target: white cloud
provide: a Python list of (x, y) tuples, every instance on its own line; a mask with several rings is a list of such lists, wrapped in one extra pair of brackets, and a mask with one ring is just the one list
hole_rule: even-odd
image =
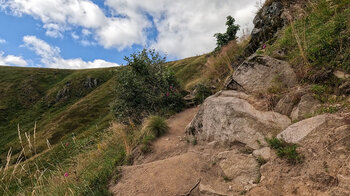
[(79, 35), (76, 34), (76, 32), (72, 32), (71, 35), (74, 40), (78, 40), (80, 38)]
[(83, 36), (88, 36), (92, 34), (91, 31), (90, 31), (87, 29), (83, 29), (82, 32)]
[(43, 66), (53, 68), (77, 69), (95, 68), (106, 67), (114, 67), (119, 65), (117, 64), (100, 59), (97, 59), (93, 61), (85, 61), (80, 58), (70, 59), (63, 59), (60, 55), (60, 50), (58, 47), (50, 46), (49, 44), (42, 40), (34, 36), (23, 36), (24, 46), (33, 51), (39, 56), (41, 57), (41, 61), (43, 65)]
[(6, 42), (6, 40), (0, 38), (0, 44), (5, 44)]
[(146, 13), (153, 17), (153, 21), (158, 32), (158, 36), (156, 40), (151, 46), (172, 56), (181, 57), (186, 57), (211, 51), (215, 46), (215, 40), (212, 36), (218, 32), (224, 32), (226, 28), (225, 26), (226, 18), (229, 14), (233, 16), (241, 26), (251, 28), (252, 26), (252, 20), (255, 14), (255, 5), (256, 0), (222, 0), (218, 1), (208, 0), (148, 0), (147, 2), (136, 0), (106, 0), (105, 4), (113, 9), (116, 13), (132, 17)]
[(0, 65), (17, 66), (27, 66), (28, 64), (22, 57), (18, 56), (10, 55), (4, 56), (4, 52), (0, 51)]
[[(105, 0), (104, 3), (107, 9), (104, 10), (90, 0), (1, 0), (0, 5), (1, 9), (10, 10), (14, 15), (28, 14), (42, 21), (47, 35), (53, 37), (62, 37), (64, 32), (72, 28), (79, 27), (83, 28), (81, 37), (90, 36), (95, 39), (94, 43), (98, 43), (106, 48), (115, 48), (122, 50), (137, 45), (149, 46), (175, 57), (186, 57), (211, 51), (215, 48), (215, 40), (212, 34), (225, 31), (226, 16), (232, 15), (242, 27), (252, 29), (252, 20), (255, 14), (256, 0), (149, 0), (145, 1), (135, 0)], [(149, 36), (148, 31), (151, 28), (155, 28), (159, 35), (153, 40), (148, 40)]]

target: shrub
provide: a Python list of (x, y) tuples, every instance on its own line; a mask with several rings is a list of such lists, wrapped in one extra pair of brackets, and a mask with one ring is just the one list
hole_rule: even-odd
[(301, 163), (303, 160), (303, 156), (298, 153), (297, 150), (297, 145), (295, 144), (290, 144), (284, 141), (277, 138), (273, 138), (269, 139), (266, 139), (266, 140), (271, 147), (276, 150), (277, 157), (286, 158), (288, 162), (292, 164)]
[(200, 83), (195, 86), (195, 100), (196, 104), (201, 104), (206, 98), (212, 94), (211, 90), (208, 86), (201, 83)]
[(184, 106), (184, 102), (181, 93), (180, 87), (171, 70), (164, 65), (165, 57), (161, 57), (161, 55), (153, 50), (147, 50), (145, 49), (140, 52), (134, 53), (129, 57), (125, 57), (125, 59), (128, 63), (118, 74), (116, 77), (116, 97), (112, 107), (115, 118), (122, 123), (128, 123), (131, 121), (138, 124), (142, 122), (142, 119), (151, 114), (179, 112)]

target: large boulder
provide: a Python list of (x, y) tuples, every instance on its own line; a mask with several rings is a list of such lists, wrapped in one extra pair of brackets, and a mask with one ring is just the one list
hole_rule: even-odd
[[(286, 128), (291, 124), (291, 120), (287, 117), (278, 113), (270, 111), (269, 112), (265, 112), (257, 110), (247, 101), (243, 99), (245, 93), (236, 93), (233, 91), (222, 91), (206, 99), (198, 112), (192, 121), (187, 127), (186, 130), (187, 134), (196, 136), (198, 140), (217, 141), (227, 143), (232, 143), (239, 142), (244, 144), (253, 149), (258, 149), (265, 144), (265, 137), (269, 137), (274, 136)], [(235, 94), (239, 95), (242, 98), (234, 97)]]
[(276, 86), (283, 87), (291, 87), (295, 86), (297, 82), (295, 73), (291, 67), (289, 63), (267, 56), (254, 55), (250, 57), (237, 68), (232, 76), (231, 75), (231, 80), (226, 83), (226, 88), (229, 90), (238, 90), (243, 89), (249, 92), (266, 92), (271, 88)]

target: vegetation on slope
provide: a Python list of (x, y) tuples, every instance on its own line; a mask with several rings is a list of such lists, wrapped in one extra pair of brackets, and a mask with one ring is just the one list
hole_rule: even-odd
[(286, 60), (290, 62), (298, 72), (299, 76), (301, 80), (319, 83), (333, 83), (332, 78), (328, 75), (334, 70), (339, 70), (350, 71), (350, 21), (350, 4), (348, 0), (319, 0), (317, 1), (311, 1), (306, 7), (304, 16), (293, 22), (285, 28), (279, 37), (272, 45), (268, 45), (266, 49), (266, 54), (278, 57), (280, 56), (275, 54), (277, 50), (283, 50), (286, 54)]

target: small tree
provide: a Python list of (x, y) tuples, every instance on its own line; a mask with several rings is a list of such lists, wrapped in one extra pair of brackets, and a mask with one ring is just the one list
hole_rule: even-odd
[(145, 49), (140, 52), (134, 53), (129, 57), (125, 57), (127, 64), (118, 74), (116, 78), (116, 98), (113, 105), (113, 109), (114, 115), (119, 122), (127, 123), (131, 120), (135, 123), (141, 123), (143, 118), (151, 114), (163, 114), (169, 112), (176, 112), (182, 109), (184, 105), (183, 99), (180, 90), (179, 84), (175, 78), (173, 72), (164, 66), (165, 58), (153, 50), (147, 50)]
[(227, 28), (226, 33), (218, 33), (214, 34), (215, 39), (216, 37), (217, 42), (216, 44), (217, 46), (215, 50), (216, 51), (220, 50), (223, 46), (227, 45), (230, 41), (235, 40), (237, 39), (236, 35), (241, 26), (234, 24), (235, 23), (235, 19), (231, 16), (227, 16), (227, 20), (226, 24)]

